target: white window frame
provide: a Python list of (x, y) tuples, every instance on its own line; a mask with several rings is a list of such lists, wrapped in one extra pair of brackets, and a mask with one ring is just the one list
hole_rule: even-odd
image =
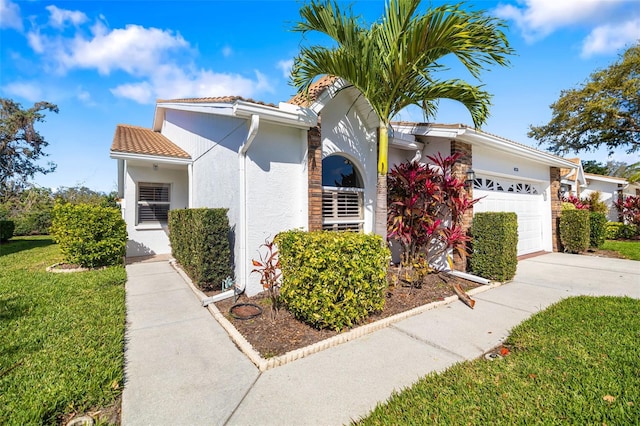
[[(170, 210), (171, 202), (171, 197), (172, 187), (170, 183), (148, 182), (137, 182), (136, 201), (136, 224), (143, 226), (166, 225), (168, 222), (168, 211)], [(141, 220), (140, 214), (141, 214), (140, 206), (150, 206), (153, 205), (167, 205), (167, 220)], [(166, 189), (167, 192), (167, 196), (166, 200), (141, 200), (141, 188), (159, 188)]]
[[(322, 230), (341, 231), (350, 230), (359, 232), (363, 232), (364, 220), (364, 188), (348, 188), (342, 187), (322, 186)], [(337, 198), (341, 195), (353, 195), (356, 194), (357, 206), (357, 215), (341, 213)], [(327, 209), (326, 200), (329, 195), (332, 199), (331, 213), (326, 215)]]

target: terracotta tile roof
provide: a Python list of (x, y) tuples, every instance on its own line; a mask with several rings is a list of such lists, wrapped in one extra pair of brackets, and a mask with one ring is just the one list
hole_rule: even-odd
[(190, 155), (161, 134), (150, 129), (131, 125), (119, 124), (116, 129), (111, 149), (112, 151), (118, 152), (179, 158), (190, 159)]
[(339, 79), (335, 76), (325, 75), (317, 81), (310, 86), (308, 96), (305, 95), (305, 93), (299, 93), (289, 100), (288, 103), (296, 105), (303, 107), (308, 107), (316, 101), (322, 92), (336, 81)]
[(235, 102), (239, 100), (241, 101), (273, 107), (278, 107), (271, 103), (267, 103), (259, 101), (254, 100), (250, 98), (244, 98), (240, 96), (222, 96), (220, 97), (187, 98), (171, 99), (167, 100), (159, 99), (157, 101), (158, 104), (167, 103), (189, 103), (193, 104), (212, 103), (231, 103)]

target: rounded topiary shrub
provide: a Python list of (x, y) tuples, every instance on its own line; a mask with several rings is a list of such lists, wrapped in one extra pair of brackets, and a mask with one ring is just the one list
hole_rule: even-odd
[(590, 246), (596, 248), (600, 248), (605, 243), (606, 231), (606, 227), (607, 219), (604, 213), (596, 212), (591, 212), (589, 217), (590, 231)]
[(565, 252), (574, 253), (579, 253), (583, 252), (589, 248), (590, 240), (590, 212), (587, 210), (579, 210), (567, 210), (563, 211), (560, 220), (560, 235), (562, 244)]
[(58, 204), (53, 208), (52, 223), (50, 230), (52, 236), (59, 245), (66, 262), (76, 264), (90, 268), (112, 265), (121, 264), (126, 251), (127, 234), (125, 221), (122, 219), (120, 210), (112, 207), (103, 207), (85, 204)]
[(348, 232), (315, 232), (289, 231), (276, 235), (275, 242), (278, 247), (283, 280), (279, 295), (287, 309), (297, 318), (317, 328), (327, 328), (338, 330), (355, 325), (373, 312), (383, 310), (387, 285), (387, 270), (390, 258), (389, 250), (379, 236)]

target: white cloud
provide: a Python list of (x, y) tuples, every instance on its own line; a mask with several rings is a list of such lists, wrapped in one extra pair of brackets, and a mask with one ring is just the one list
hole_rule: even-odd
[(37, 83), (29, 82), (14, 82), (6, 85), (2, 87), (3, 92), (7, 93), (13, 97), (19, 97), (27, 100), (31, 102), (37, 102), (43, 99), (43, 95), (41, 87)]
[(291, 74), (291, 70), (293, 66), (293, 59), (288, 59), (290, 60), (282, 60), (278, 61), (277, 66), (277, 68), (281, 70), (284, 78), (287, 79), (289, 78)]
[(620, 24), (603, 25), (596, 28), (584, 39), (581, 56), (587, 58), (599, 54), (611, 54), (619, 51), (627, 45), (632, 43), (640, 39), (640, 17)]
[(173, 65), (163, 65), (151, 76), (149, 81), (119, 85), (111, 91), (114, 96), (130, 99), (141, 104), (153, 103), (157, 99), (170, 99), (186, 97), (211, 97), (233, 95), (248, 97), (252, 97), (261, 92), (272, 92), (273, 90), (266, 76), (256, 71), (255, 79), (244, 77), (237, 74), (217, 73), (210, 70), (186, 70)]
[(501, 4), (493, 11), (497, 16), (509, 20), (513, 20), (521, 31), (525, 40), (532, 42), (545, 37), (558, 29), (563, 27), (601, 22), (612, 11), (621, 5), (634, 3), (627, 0), (524, 0), (518, 3), (523, 5), (522, 7), (509, 4)]
[(20, 9), (18, 5), (8, 0), (0, 0), (0, 29), (14, 29), (19, 31), (23, 31), (23, 24), (20, 12)]
[(141, 104), (148, 104), (154, 102), (153, 90), (150, 84), (146, 82), (140, 83), (132, 83), (124, 84), (110, 90), (114, 96), (123, 98), (130, 99)]
[(224, 48), (223, 46), (222, 53), (225, 58), (226, 58), (232, 55), (233, 53), (233, 51), (231, 47), (229, 46), (225, 46)]
[[(94, 70), (105, 77), (118, 72), (113, 78), (118, 80), (110, 90), (114, 96), (129, 99), (142, 104), (152, 103), (158, 98), (200, 97), (232, 95), (255, 97), (265, 92), (273, 92), (273, 87), (266, 76), (255, 70), (254, 77), (199, 68), (193, 62), (198, 52), (177, 32), (131, 24), (121, 28), (109, 29), (103, 16), (91, 23), (82, 12), (64, 10), (52, 6), (48, 8), (50, 15), (49, 26), (35, 26), (27, 35), (28, 45), (45, 59), (48, 70), (63, 75), (75, 69)], [(72, 33), (62, 32), (69, 23), (74, 27)], [(223, 55), (233, 54), (232, 49), (228, 46), (223, 49)]]
[(53, 5), (51, 5), (46, 7), (50, 14), (49, 20), (49, 24), (55, 28), (59, 28), (60, 29), (64, 28), (67, 22), (71, 23), (74, 27), (82, 24), (88, 21), (87, 16), (83, 12), (79, 11), (73, 11), (61, 9)]

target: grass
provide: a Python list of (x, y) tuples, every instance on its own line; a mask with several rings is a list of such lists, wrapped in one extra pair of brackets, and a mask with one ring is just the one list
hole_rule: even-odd
[(45, 268), (62, 259), (57, 245), (47, 237), (18, 237), (0, 246), (0, 425), (25, 425), (56, 424), (64, 415), (113, 404), (121, 393), (123, 382), (123, 359), (125, 312), (125, 291), (126, 271), (121, 267), (112, 267), (98, 271), (64, 274), (46, 273)]
[(640, 425), (640, 300), (628, 298), (600, 297), (576, 297), (562, 301), (535, 315), (514, 329), (506, 344), (512, 353), (501, 359), (490, 361), (483, 358), (455, 365), (443, 373), (429, 375), (405, 391), (393, 395), (387, 403), (380, 405), (366, 418), (359, 422), (364, 425), (411, 424), (481, 425), (576, 424)]
[(603, 246), (602, 249), (615, 251), (621, 254), (627, 258), (633, 260), (640, 260), (640, 241), (629, 241), (607, 240)]

